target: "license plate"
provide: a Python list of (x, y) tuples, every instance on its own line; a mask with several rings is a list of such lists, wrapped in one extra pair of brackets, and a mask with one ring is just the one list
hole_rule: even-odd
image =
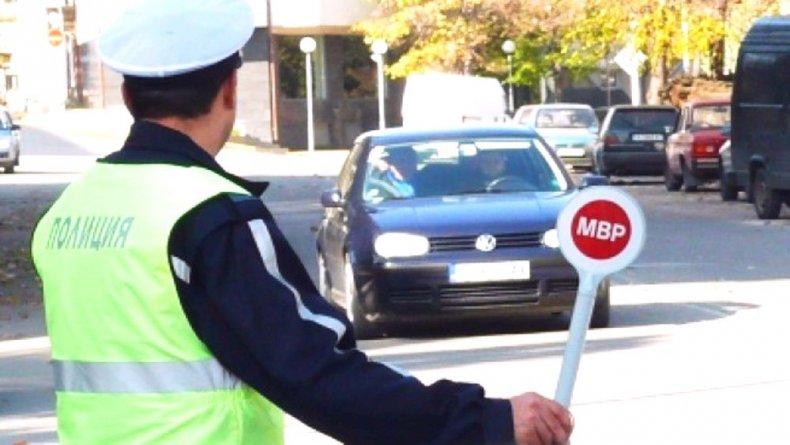
[(631, 139), (636, 142), (653, 141), (651, 142), (663, 141), (664, 137), (662, 134), (634, 134)]
[(585, 156), (585, 150), (582, 148), (561, 148), (557, 150), (558, 156), (563, 157), (581, 157)]
[(528, 280), (530, 277), (530, 261), (507, 261), (505, 262), (467, 263), (451, 264), (449, 268), (449, 279), (450, 283), (472, 283), (523, 280)]

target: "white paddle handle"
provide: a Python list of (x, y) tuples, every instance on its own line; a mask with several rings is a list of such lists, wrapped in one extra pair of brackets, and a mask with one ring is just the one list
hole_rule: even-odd
[(564, 354), (559, 380), (555, 395), (555, 401), (567, 408), (569, 407), (581, 357), (584, 347), (587, 330), (589, 326), (597, 294), (597, 289), (604, 276), (597, 275), (579, 271), (580, 281), (577, 296), (572, 315), (568, 340)]

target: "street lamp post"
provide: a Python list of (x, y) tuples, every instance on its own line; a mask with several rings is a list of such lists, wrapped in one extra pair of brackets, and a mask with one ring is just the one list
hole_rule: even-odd
[(377, 66), (378, 111), (379, 115), (379, 128), (382, 129), (386, 128), (385, 109), (384, 59), (384, 55), (388, 50), (388, 45), (384, 40), (378, 39), (371, 43), (372, 58), (376, 62)]
[(299, 46), (301, 51), (305, 54), (306, 60), (305, 66), (306, 72), (306, 86), (307, 118), (307, 135), (308, 151), (312, 153), (315, 149), (314, 122), (313, 111), (313, 91), (312, 64), (311, 55), (315, 50), (317, 46), (315, 39), (311, 37), (303, 37), (300, 41)]
[(508, 67), (508, 111), (512, 114), (514, 111), (514, 96), (513, 92), (512, 71), (512, 56), (515, 51), (515, 43), (509, 39), (504, 41), (501, 48), (507, 57)]

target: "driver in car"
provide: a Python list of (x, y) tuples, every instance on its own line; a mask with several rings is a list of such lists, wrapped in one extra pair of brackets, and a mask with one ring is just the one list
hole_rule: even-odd
[(407, 148), (401, 148), (388, 151), (386, 155), (376, 167), (380, 172), (381, 176), (381, 180), (391, 186), (397, 193), (399, 198), (410, 198), (415, 196), (415, 190), (413, 182), (417, 169), (418, 158), (415, 150), (409, 147)]
[(480, 151), (477, 156), (476, 166), (480, 175), (480, 179), (481, 188), (485, 189), (487, 187), (495, 180), (505, 176), (506, 162), (506, 158), (503, 153), (495, 151)]

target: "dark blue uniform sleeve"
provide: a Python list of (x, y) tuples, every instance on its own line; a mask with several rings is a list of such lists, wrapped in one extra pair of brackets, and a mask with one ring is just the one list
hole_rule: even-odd
[(357, 349), (349, 320), (319, 295), (301, 262), (276, 225), (270, 214), (259, 199), (233, 200), (223, 196), (211, 200), (184, 217), (171, 234), (170, 253), (185, 261), (191, 269), (189, 283), (175, 279), (185, 313), (198, 336), (227, 369), (287, 412), (314, 428), (347, 444), (505, 444), (514, 442), (509, 400), (485, 398), (481, 386), (443, 380), (428, 386), (383, 364), (374, 362)]

